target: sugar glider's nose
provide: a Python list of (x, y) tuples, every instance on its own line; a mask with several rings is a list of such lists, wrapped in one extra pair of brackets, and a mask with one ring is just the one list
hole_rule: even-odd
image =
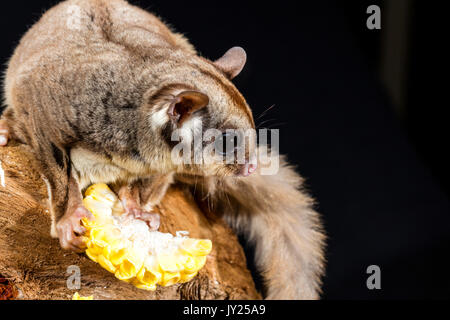
[(240, 173), (240, 175), (245, 177), (250, 175), (251, 174), (256, 171), (257, 167), (257, 164), (255, 163), (249, 163), (247, 160), (246, 163), (243, 165), (242, 166)]

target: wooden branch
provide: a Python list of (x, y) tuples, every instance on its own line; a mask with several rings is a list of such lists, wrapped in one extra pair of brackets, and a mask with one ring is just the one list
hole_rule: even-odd
[[(188, 230), (191, 237), (212, 239), (213, 251), (209, 256), (205, 266), (191, 282), (158, 289), (154, 292), (142, 290), (119, 280), (84, 255), (62, 250), (57, 239), (50, 238), (50, 216), (47, 208), (47, 194), (45, 186), (36, 169), (36, 163), (26, 146), (11, 142), (8, 146), (0, 148), (0, 277), (8, 279), (18, 293), (16, 298), (29, 299), (71, 299), (75, 291), (79, 291), (81, 296), (93, 295), (95, 299), (257, 299), (261, 298), (255, 287), (250, 273), (247, 268), (244, 252), (236, 237), (220, 218), (210, 213), (206, 215), (202, 213), (190, 193), (180, 185), (170, 189), (159, 209), (161, 216), (161, 231), (174, 233), (179, 230)], [(66, 269), (73, 264), (81, 269), (81, 290), (69, 290), (66, 284), (69, 275)], [(1, 176), (4, 170), (4, 180)]]

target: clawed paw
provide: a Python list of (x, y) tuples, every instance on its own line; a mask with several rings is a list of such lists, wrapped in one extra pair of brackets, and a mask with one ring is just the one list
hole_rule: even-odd
[(154, 231), (158, 230), (160, 226), (160, 216), (158, 213), (146, 212), (142, 211), (139, 216), (136, 217), (146, 222), (151, 230)]
[(157, 213), (151, 212), (147, 212), (138, 207), (132, 207), (130, 208), (126, 208), (126, 213), (136, 219), (138, 219), (146, 222), (151, 230), (154, 231), (158, 230), (160, 225), (160, 215)]
[(136, 219), (139, 219), (146, 222), (149, 227), (152, 231), (158, 230), (160, 225), (160, 217), (158, 213), (153, 212), (150, 207), (142, 207), (140, 204), (139, 194), (139, 190), (131, 186), (127, 185), (121, 187), (118, 193), (119, 198), (125, 210), (126, 214)]
[(92, 215), (87, 209), (82, 206), (79, 206), (73, 210), (69, 210), (60, 220), (57, 224), (56, 228), (62, 249), (71, 250), (77, 252), (81, 252), (86, 249), (86, 245), (83, 239), (86, 229), (82, 224), (81, 220), (84, 218), (93, 219)]

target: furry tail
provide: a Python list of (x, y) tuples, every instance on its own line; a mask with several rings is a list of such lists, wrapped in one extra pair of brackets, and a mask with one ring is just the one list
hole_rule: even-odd
[(265, 295), (267, 299), (318, 299), (321, 292), (321, 278), (323, 274), (325, 261), (324, 257), (325, 237), (319, 215), (312, 208), (313, 202), (311, 198), (301, 191), (302, 179), (282, 158), (278, 173), (274, 175), (262, 175), (260, 170), (245, 178), (230, 178), (219, 180), (215, 178), (207, 178), (205, 187), (216, 212), (224, 212), (225, 218), (234, 229), (245, 236), (255, 247), (255, 262), (265, 281)]

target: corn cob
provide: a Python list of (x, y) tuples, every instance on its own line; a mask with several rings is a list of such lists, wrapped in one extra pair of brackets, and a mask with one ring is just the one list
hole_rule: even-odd
[(98, 263), (104, 268), (115, 275), (119, 279), (131, 283), (139, 288), (147, 290), (155, 290), (157, 285), (166, 286), (189, 281), (195, 277), (200, 269), (205, 265), (206, 259), (212, 248), (211, 240), (203, 240), (188, 238), (186, 232), (177, 232), (176, 237), (170, 234), (150, 230), (144, 221), (138, 220), (124, 214), (125, 211), (116, 195), (112, 192), (106, 184), (96, 184), (91, 186), (86, 190), (83, 202), (85, 207), (93, 213), (94, 220), (83, 219), (83, 223), (87, 230), (85, 240), (87, 247), (86, 253), (89, 258)]

